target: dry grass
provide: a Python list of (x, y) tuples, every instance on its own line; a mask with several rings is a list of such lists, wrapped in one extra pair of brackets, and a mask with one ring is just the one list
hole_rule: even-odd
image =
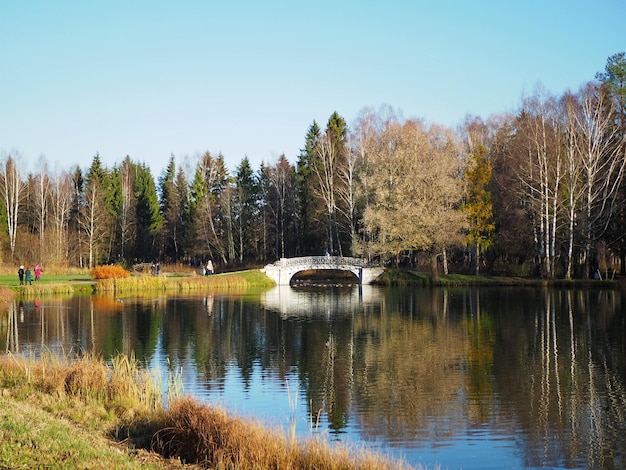
[(14, 290), (13, 290), (8, 287), (4, 286), (0, 286), (0, 302), (2, 301), (6, 302), (11, 301), (15, 298), (15, 294)]
[(209, 290), (228, 289), (246, 289), (252, 287), (269, 287), (274, 283), (258, 270), (252, 270), (233, 273), (228, 273), (209, 276), (189, 275), (169, 275), (152, 276), (148, 275), (134, 276), (124, 279), (106, 279), (98, 280), (95, 285), (96, 291), (101, 293), (130, 294), (140, 292), (185, 293), (204, 292)]
[(332, 446), (323, 439), (319, 438), (300, 441), (288, 438), (283, 432), (269, 429), (255, 422), (230, 416), (225, 410), (200, 404), (189, 398), (184, 398), (174, 402), (166, 414), (164, 427), (153, 435), (152, 449), (169, 458), (177, 458), (184, 462), (199, 464), (206, 468), (279, 469), (327, 469), (340, 470), (409, 468), (400, 462), (392, 461), (372, 452), (362, 449), (352, 449), (347, 446)]
[[(148, 448), (173, 462), (184, 462), (189, 465), (205, 468), (244, 469), (319, 469), (340, 470), (410, 468), (403, 464), (367, 450), (332, 445), (320, 437), (302, 441), (277, 430), (269, 429), (254, 421), (231, 416), (223, 409), (201, 404), (194, 400), (175, 393), (169, 394), (169, 409), (165, 410), (161, 384), (132, 358), (121, 356), (114, 358), (110, 365), (96, 357), (88, 356), (57, 358), (51, 355), (39, 359), (0, 355), (0, 397), (15, 404), (28, 402), (28, 406), (36, 406), (49, 413), (77, 424), (92, 433), (113, 436), (136, 448)], [(20, 446), (16, 444), (14, 451), (17, 459)], [(167, 389), (176, 389), (175, 385), (168, 383)], [(53, 431), (46, 439), (55, 440)], [(60, 457), (51, 456), (50, 464)]]
[[(63, 264), (48, 263), (42, 266), (44, 276), (55, 275), (84, 275), (89, 274), (89, 270), (86, 268), (69, 267)], [(26, 265), (34, 265), (34, 262), (27, 261), (21, 261), (14, 264), (0, 264), (0, 275), (16, 275), (19, 264)]]

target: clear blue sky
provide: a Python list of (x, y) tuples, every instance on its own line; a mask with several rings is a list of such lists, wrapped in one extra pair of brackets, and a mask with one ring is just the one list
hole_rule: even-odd
[(352, 123), (362, 108), (390, 105), (406, 118), (416, 117), (454, 127), (468, 114), (483, 116), (513, 110), (538, 82), (555, 94), (575, 89), (604, 69), (607, 57), (626, 49), (625, 0), (427, 1), (229, 1), (54, 1), (0, 1), (0, 157), (19, 154), (25, 171), (33, 171), (41, 154), (52, 168), (57, 163), (65, 170), (76, 164), (86, 169), (97, 151), (109, 168), (129, 154), (134, 161), (147, 163), (157, 178), (173, 153), (179, 165), (187, 156), (193, 164), (206, 149), (216, 156), (221, 151), (232, 171), (247, 154), (255, 171), (262, 161), (272, 165), (283, 152), (294, 163), (313, 119), (323, 128), (334, 110)]

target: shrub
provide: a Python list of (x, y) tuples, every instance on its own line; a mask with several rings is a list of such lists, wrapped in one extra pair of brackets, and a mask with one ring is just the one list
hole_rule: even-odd
[(117, 265), (105, 265), (103, 266), (98, 266), (92, 269), (90, 273), (91, 277), (97, 279), (127, 278), (131, 275), (128, 271), (121, 266)]

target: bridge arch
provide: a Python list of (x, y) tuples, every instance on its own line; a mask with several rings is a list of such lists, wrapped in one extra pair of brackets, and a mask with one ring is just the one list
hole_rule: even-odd
[(310, 257), (282, 258), (274, 263), (267, 265), (261, 270), (278, 285), (290, 285), (292, 278), (296, 273), (307, 270), (339, 270), (350, 271), (355, 275), (358, 280), (359, 284), (370, 284), (383, 272), (383, 268), (372, 265), (365, 260), (358, 258), (330, 256), (314, 256)]

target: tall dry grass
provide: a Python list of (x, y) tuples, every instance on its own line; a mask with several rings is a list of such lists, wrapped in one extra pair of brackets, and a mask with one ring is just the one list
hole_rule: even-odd
[(146, 276), (133, 276), (122, 279), (103, 279), (96, 281), (95, 290), (102, 293), (129, 294), (148, 291), (166, 293), (188, 293), (203, 292), (208, 290), (227, 289), (245, 289), (251, 287), (267, 287), (274, 285), (272, 281), (259, 271), (253, 271), (230, 273), (209, 276), (189, 275), (180, 276), (174, 275)]
[(108, 409), (120, 412), (131, 408), (145, 412), (162, 411), (162, 392), (153, 376), (136, 361), (123, 355), (113, 358), (110, 365), (92, 354), (83, 354), (79, 351), (73, 351), (63, 357), (50, 353), (45, 353), (39, 358), (9, 355), (0, 356), (0, 386), (9, 384), (15, 393), (29, 390), (51, 394), (59, 397), (77, 399), (90, 402), (96, 402)]
[(36, 284), (20, 286), (20, 294), (25, 297), (48, 296), (53, 295), (55, 296), (72, 295), (76, 293), (75, 287), (69, 284), (65, 283), (43, 284), (36, 283)]
[(229, 415), (224, 409), (200, 403), (189, 397), (181, 397), (178, 374), (172, 374), (168, 380), (168, 410), (162, 395), (163, 385), (131, 357), (119, 356), (108, 363), (92, 355), (57, 357), (50, 353), (39, 359), (8, 355), (0, 356), (0, 387), (3, 397), (12, 397), (34, 403), (38, 400), (42, 407), (53, 410), (56, 416), (68, 418), (97, 433), (108, 427), (108, 434), (139, 448), (148, 448), (166, 457), (207, 468), (240, 469), (270, 469), (367, 470), (411, 468), (404, 464), (367, 450), (341, 445), (332, 445), (322, 438), (298, 439), (279, 430), (268, 428), (254, 421)]
[(6, 302), (4, 303), (11, 301), (15, 298), (15, 292), (11, 289), (5, 286), (0, 286), (0, 302)]
[(178, 458), (185, 462), (199, 464), (206, 468), (247, 469), (253, 470), (270, 469), (297, 469), (370, 470), (410, 468), (401, 462), (395, 461), (367, 450), (333, 445), (321, 438), (313, 438), (306, 440), (298, 440), (288, 437), (281, 431), (269, 429), (256, 422), (231, 416), (224, 409), (203, 405), (190, 398), (183, 398), (172, 403), (165, 417), (164, 427), (155, 433), (152, 439), (152, 449), (164, 456)]

